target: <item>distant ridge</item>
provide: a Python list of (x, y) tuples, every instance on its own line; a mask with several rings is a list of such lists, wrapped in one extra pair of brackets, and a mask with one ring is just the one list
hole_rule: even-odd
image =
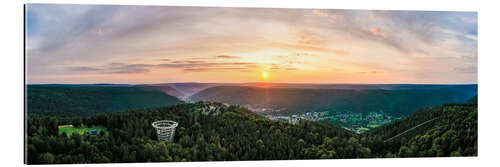
[(28, 84), (28, 86), (36, 86), (53, 87), (131, 87), (135, 85), (127, 84), (114, 84), (102, 83), (98, 83), (96, 84)]
[(382, 110), (391, 114), (406, 115), (426, 106), (432, 106), (441, 105), (445, 103), (464, 102), (477, 94), (477, 85), (462, 85), (458, 86), (430, 87), (432, 88), (420, 87), (415, 88), (407, 87), (400, 87), (392, 89), (327, 89), (323, 88), (309, 89), (298, 88), (276, 87), (265, 88), (261, 87), (239, 86), (220, 86), (208, 88), (191, 96), (189, 100), (196, 101), (213, 101), (237, 105), (249, 105), (254, 108), (278, 109), (285, 113), (303, 113), (311, 111), (341, 111), (364, 112), (378, 111)]
[(31, 85), (27, 86), (26, 95), (27, 93), (27, 111), (31, 117), (33, 115), (58, 116), (68, 117), (75, 116), (87, 116), (105, 112), (112, 112), (146, 108), (167, 106), (182, 103), (179, 99), (157, 90), (149, 90), (144, 88), (133, 86), (119, 86), (97, 85), (94, 84), (90, 85), (85, 85), (55, 86)]
[(137, 85), (137, 87), (141, 87), (146, 89), (157, 90), (167, 94), (171, 96), (174, 96), (180, 99), (184, 97), (185, 95), (181, 92), (169, 86), (157, 85)]

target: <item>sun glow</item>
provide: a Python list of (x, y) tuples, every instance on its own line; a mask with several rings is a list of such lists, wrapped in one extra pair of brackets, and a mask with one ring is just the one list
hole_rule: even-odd
[(268, 77), (268, 73), (266, 72), (262, 72), (262, 79), (267, 79)]

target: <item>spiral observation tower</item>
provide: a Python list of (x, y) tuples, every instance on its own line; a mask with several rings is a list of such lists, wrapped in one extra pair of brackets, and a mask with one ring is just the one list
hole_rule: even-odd
[(174, 121), (166, 120), (160, 120), (162, 121), (157, 121), (152, 123), (152, 126), (156, 129), (158, 141), (165, 141), (172, 142), (175, 134), (175, 130), (178, 125), (178, 123)]

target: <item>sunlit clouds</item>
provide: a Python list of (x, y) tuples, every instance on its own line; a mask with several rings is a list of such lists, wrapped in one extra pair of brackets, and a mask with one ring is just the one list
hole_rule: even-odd
[[(244, 8), (121, 6), (85, 5), (57, 5), (29, 4), (26, 10), (26, 53), (27, 79), (28, 83), (151, 83), (174, 82), (263, 82), (329, 83), (477, 83), (477, 14), (473, 12), (388, 11), (352, 10)], [(263, 76), (265, 70), (267, 77)]]

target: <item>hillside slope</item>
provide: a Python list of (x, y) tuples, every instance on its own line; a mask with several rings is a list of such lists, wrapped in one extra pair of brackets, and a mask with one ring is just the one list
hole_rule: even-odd
[(387, 125), (376, 128), (363, 135), (371, 141), (378, 141), (378, 143), (368, 143), (369, 147), (379, 149), (386, 154), (390, 152), (393, 154), (401, 153), (408, 157), (413, 156), (470, 156), (477, 155), (477, 104), (471, 103), (453, 103), (437, 107), (431, 107), (417, 111), (406, 118)]
[(171, 96), (172, 96), (176, 97), (180, 99), (185, 96), (182, 92), (180, 92), (177, 90), (169, 86), (155, 85), (137, 85), (137, 87), (138, 87), (150, 90), (157, 90), (165, 93)]
[(91, 87), (77, 86), (71, 87), (41, 86), (29, 85), (27, 87), (27, 91), (26, 99), (28, 116), (42, 115), (45, 116), (62, 116), (66, 117), (77, 116), (87, 116), (102, 112), (113, 111), (120, 111), (134, 109), (144, 108), (165, 106), (182, 103), (179, 99), (156, 90), (148, 90), (143, 88), (133, 87), (99, 87), (95, 86)]

